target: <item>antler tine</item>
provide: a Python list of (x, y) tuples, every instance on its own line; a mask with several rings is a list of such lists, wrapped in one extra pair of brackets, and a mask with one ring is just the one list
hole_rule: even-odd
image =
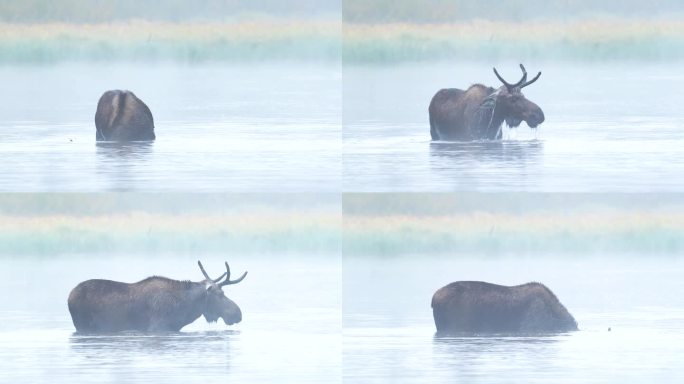
[(203, 266), (201, 262), (201, 261), (198, 260), (198, 265), (200, 269), (206, 280), (212, 280), (208, 275)]
[(493, 69), (493, 70), (498, 79), (509, 89), (510, 89), (514, 86), (513, 85), (509, 83), (502, 78), (494, 66)]
[(540, 77), (542, 72), (540, 71), (533, 79), (527, 82), (526, 82), (520, 86), (521, 89), (535, 82)]
[(201, 271), (207, 281), (211, 281), (212, 283), (216, 283), (222, 279), (226, 275), (225, 271), (219, 278), (215, 279), (212, 279), (209, 277), (202, 264), (201, 261), (198, 260), (198, 264)]
[(240, 282), (246, 277), (247, 273), (247, 271), (244, 272), (241, 277), (236, 280), (231, 281), (230, 278), (230, 268), (227, 262), (225, 262), (226, 270), (226, 280), (219, 284), (220, 288), (221, 287), (228, 285), (236, 284)]
[(521, 62), (519, 65), (523, 73), (523, 75), (519, 82), (518, 82), (513, 86), (516, 87), (520, 87), (527, 79), (527, 72), (523, 64)]

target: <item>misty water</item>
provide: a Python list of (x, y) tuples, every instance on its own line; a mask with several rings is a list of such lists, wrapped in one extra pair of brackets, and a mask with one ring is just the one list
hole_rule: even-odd
[[(581, 255), (510, 256), (464, 255), (452, 258), (415, 255), (403, 258), (347, 257), (343, 263), (343, 373), (345, 382), (466, 382), (470, 383), (627, 382), (681, 382), (681, 371), (684, 358), (684, 300), (682, 296), (684, 263), (678, 259), (619, 255), (598, 258)], [(436, 338), (430, 303), (432, 294), (441, 287), (456, 280), (481, 280), (507, 285), (515, 285), (531, 281), (539, 281), (550, 287), (579, 323), (579, 331), (562, 334), (512, 336), (508, 335), (477, 335), (470, 337)]]
[[(0, 82), (4, 85), (0, 101), (0, 151), (4, 154), (0, 174), (0, 190), (26, 192), (34, 191), (79, 192), (114, 191), (255, 191), (270, 192), (293, 191), (338, 191), (340, 187), (340, 139), (341, 79), (339, 67), (333, 64), (300, 63), (183, 65), (159, 62), (146, 63), (103, 63), (22, 66), (0, 65)], [(154, 116), (157, 140), (151, 143), (95, 144), (94, 115), (99, 97), (108, 89), (130, 89), (149, 106)]]
[[(96, 335), (76, 335), (66, 304), (69, 291), (81, 281), (93, 278), (105, 278), (133, 283), (153, 274), (180, 279), (202, 280), (202, 276), (196, 264), (197, 255), (184, 256), (146, 257), (117, 256), (98, 259), (83, 257), (62, 257), (54, 259), (28, 258), (5, 258), (0, 261), (0, 288), (7, 293), (0, 296), (0, 381), (17, 383), (60, 382), (201, 382), (222, 377), (238, 382), (324, 382), (339, 381), (341, 376), (340, 285), (339, 257), (265, 257), (228, 257), (233, 273), (250, 272), (243, 282), (223, 288), (226, 295), (239, 305), (243, 314), (243, 322), (229, 327), (221, 321), (211, 324), (200, 318), (177, 333), (155, 334), (124, 333)], [(200, 256), (209, 274), (218, 276), (222, 272), (224, 256)]]
[[(684, 191), (684, 155), (681, 150), (684, 145), (684, 109), (679, 105), (684, 96), (684, 75), (679, 64), (611, 63), (600, 64), (524, 62), (531, 76), (542, 70), (541, 78), (522, 92), (544, 110), (546, 121), (534, 132), (523, 122), (519, 128), (511, 130), (504, 126), (504, 141), (467, 143), (430, 141), (427, 109), (432, 96), (441, 88), (465, 88), (474, 83), (501, 86), (492, 71), (492, 63), (449, 62), (384, 66), (345, 66), (343, 72), (343, 190), (348, 191), (526, 191), (590, 192)], [(502, 76), (512, 82), (521, 78), (518, 62), (495, 63)]]

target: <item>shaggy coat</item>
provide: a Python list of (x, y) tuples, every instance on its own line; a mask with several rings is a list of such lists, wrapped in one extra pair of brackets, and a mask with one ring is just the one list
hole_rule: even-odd
[(129, 91), (115, 90), (105, 91), (99, 100), (95, 116), (96, 136), (96, 141), (147, 141), (156, 139), (154, 131), (154, 124), (153, 117), (150, 110), (145, 103)]
[(561, 332), (577, 330), (577, 324), (574, 318), (547, 287), (540, 283), (533, 282), (515, 286), (504, 286), (478, 281), (458, 281), (437, 290), (432, 299), (433, 315), (438, 334), (465, 333), (516, 333)]
[[(80, 332), (114, 332), (130, 330), (147, 332), (176, 331), (193, 322), (202, 315), (210, 322), (216, 322), (220, 316), (228, 326), (242, 321), (242, 314), (240, 308), (223, 294), (222, 286), (239, 283), (246, 275), (246, 271), (238, 280), (230, 281), (230, 270), (226, 262), (227, 272), (217, 279), (210, 279), (199, 261), (198, 263), (206, 279), (200, 282), (180, 281), (157, 276), (153, 276), (132, 284), (100, 279), (87, 280), (77, 285), (71, 292), (68, 299), (68, 306), (75, 328)], [(219, 282), (224, 276), (228, 276), (224, 281)]]
[(497, 140), (502, 138), (502, 125), (504, 121), (511, 127), (518, 127), (524, 120), (531, 128), (535, 128), (544, 121), (543, 111), (534, 103), (526, 99), (520, 89), (531, 84), (539, 78), (541, 71), (532, 81), (527, 81), (527, 73), (521, 63), (523, 77), (518, 83), (511, 84), (502, 79), (494, 68), (495, 75), (505, 84), (498, 89), (479, 84), (475, 84), (464, 90), (452, 88), (439, 90), (433, 97), (428, 108), (429, 115), (430, 131), (432, 140), (468, 141), (477, 140)]

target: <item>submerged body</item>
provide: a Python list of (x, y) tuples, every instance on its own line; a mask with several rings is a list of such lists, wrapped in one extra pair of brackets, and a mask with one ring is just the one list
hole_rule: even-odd
[(485, 99), (497, 90), (477, 83), (466, 90), (452, 88), (439, 90), (433, 98), (429, 106), (429, 112), (431, 139), (436, 140), (465, 141), (480, 139), (487, 139), (492, 140), (501, 138), (501, 127), (503, 120), (502, 116), (491, 113), (487, 110), (488, 106), (482, 106)]
[(438, 334), (463, 333), (515, 333), (560, 332), (577, 330), (577, 322), (548, 287), (540, 283), (533, 282), (515, 286), (504, 286), (478, 281), (458, 281), (437, 290), (432, 299), (433, 315)]
[(146, 104), (130, 91), (124, 90), (111, 90), (105, 92), (99, 100), (95, 117), (96, 133), (96, 141), (144, 141), (155, 140), (154, 125), (153, 117), (150, 110)]
[(245, 277), (246, 273), (236, 281), (231, 281), (227, 264), (228, 276), (224, 282), (218, 283), (226, 274), (214, 280), (208, 278), (200, 282), (180, 281), (157, 276), (150, 277), (136, 283), (125, 283), (99, 279), (87, 280), (77, 285), (71, 292), (68, 299), (68, 307), (76, 330), (80, 332), (114, 332), (130, 330), (146, 332), (176, 331), (193, 322), (202, 315), (210, 322), (216, 322), (220, 316), (228, 326), (242, 321), (241, 309), (223, 294), (222, 286), (239, 282)]
[(535, 128), (544, 121), (543, 111), (535, 104), (525, 98), (521, 91), (522, 88), (531, 84), (539, 78), (541, 71), (532, 81), (527, 81), (527, 73), (521, 63), (523, 78), (517, 84), (510, 84), (501, 78), (494, 68), (494, 72), (504, 85), (497, 89), (480, 84), (475, 84), (464, 90), (454, 88), (442, 89), (433, 96), (428, 109), (429, 114), (430, 132), (432, 140), (468, 141), (475, 140), (497, 140), (502, 138), (502, 125), (505, 121), (509, 127), (518, 127), (524, 120), (531, 128)]

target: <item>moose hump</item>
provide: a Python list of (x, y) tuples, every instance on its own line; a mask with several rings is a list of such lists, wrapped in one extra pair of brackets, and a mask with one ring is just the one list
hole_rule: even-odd
[(505, 286), (477, 281), (457, 281), (437, 290), (432, 299), (433, 315), (438, 334), (469, 333), (519, 333), (564, 332), (577, 330), (577, 324), (574, 318), (560, 302), (550, 289), (540, 283), (533, 282), (515, 286)]
[(109, 90), (102, 95), (99, 100), (95, 116), (96, 136), (96, 141), (147, 141), (155, 139), (153, 116), (148, 106), (133, 93), (126, 90)]
[(226, 261), (226, 271), (220, 277), (213, 279), (209, 277), (199, 260), (198, 265), (205, 279), (197, 282), (175, 280), (158, 276), (152, 276), (135, 283), (126, 283), (108, 280), (94, 279), (81, 282), (70, 293), (67, 304), (74, 325), (77, 331), (91, 333), (129, 331), (154, 332), (177, 332), (203, 315), (208, 322), (215, 322), (221, 317), (226, 325), (238, 324), (242, 319), (242, 312), (237, 304), (224, 295), (223, 287), (241, 282), (246, 277), (246, 271), (237, 280), (231, 280), (230, 269)]
[(428, 109), (429, 115), (430, 131), (432, 140), (452, 140), (461, 141), (484, 140), (500, 140), (502, 136), (502, 125), (505, 121), (509, 127), (518, 127), (523, 120), (532, 128), (539, 126), (545, 119), (542, 109), (535, 103), (525, 98), (521, 90), (535, 82), (541, 75), (541, 71), (532, 79), (528, 81), (526, 69), (520, 64), (523, 75), (519, 81), (513, 84), (508, 82), (501, 77), (494, 67), (494, 73), (503, 85), (498, 88), (488, 87), (481, 84), (475, 84), (464, 90), (453, 88), (442, 89), (433, 96)]

